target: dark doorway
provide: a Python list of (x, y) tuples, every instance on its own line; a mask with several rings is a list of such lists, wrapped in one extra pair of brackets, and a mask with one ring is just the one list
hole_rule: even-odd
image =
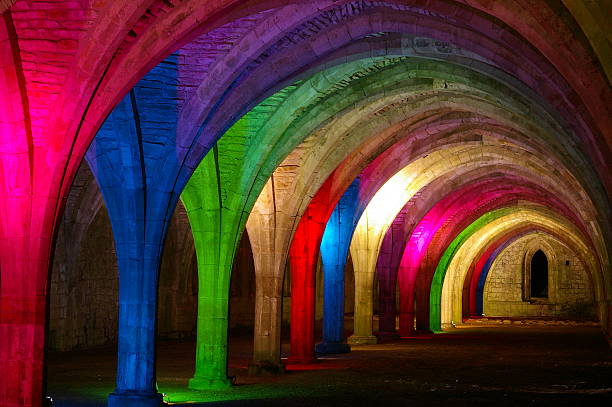
[(531, 290), (530, 297), (547, 298), (548, 296), (548, 261), (546, 256), (542, 250), (538, 250), (533, 256), (531, 260)]

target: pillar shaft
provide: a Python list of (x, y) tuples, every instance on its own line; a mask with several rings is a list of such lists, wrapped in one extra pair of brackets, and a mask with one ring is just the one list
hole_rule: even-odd
[(17, 133), (7, 132), (2, 112), (0, 114), (0, 181), (0, 406), (17, 407), (37, 407), (41, 405), (44, 394), (44, 352), (45, 348), (49, 273), (49, 262), (58, 203), (56, 199), (59, 187), (48, 173), (40, 176), (38, 188), (31, 188), (28, 155), (17, 142), (11, 143), (11, 136), (17, 137)]
[(227, 375), (227, 334), (229, 319), (229, 294), (233, 261), (241, 233), (245, 227), (241, 211), (232, 207), (232, 201), (222, 204), (223, 199), (220, 195), (221, 187), (221, 180), (218, 145), (205, 156), (186, 186), (181, 197), (186, 208), (193, 234), (198, 262), (198, 303), (196, 361), (194, 377), (189, 381), (189, 387), (200, 390), (226, 388), (232, 385)]
[(148, 186), (153, 177), (147, 177), (148, 165), (152, 165), (152, 160), (147, 160), (143, 145), (136, 91), (132, 90), (117, 106), (100, 130), (87, 154), (87, 159), (104, 197), (113, 229), (119, 270), (119, 300), (118, 351), (116, 389), (109, 397), (108, 403), (109, 407), (130, 407), (159, 406), (162, 396), (157, 392), (155, 374), (155, 348), (158, 280), (163, 244), (174, 208), (178, 198), (176, 194), (165, 190), (160, 186)]
[(315, 349), (314, 340), (315, 297), (315, 280), (320, 247), (326, 225), (339, 199), (334, 192), (334, 175), (332, 174), (321, 186), (302, 215), (292, 240), (290, 249), (292, 294), (291, 301), (291, 352), (290, 361), (296, 363), (308, 363), (314, 360)]
[(341, 343), (344, 339), (344, 278), (337, 278), (344, 274), (344, 265), (333, 265), (324, 270), (324, 297), (323, 334), (323, 341), (331, 343)]
[[(164, 202), (165, 195), (146, 194), (142, 189), (124, 189), (123, 195), (124, 203), (121, 198), (107, 203), (115, 237), (119, 276), (119, 306), (117, 367), (116, 390), (109, 396), (108, 407), (131, 407), (156, 406), (160, 405), (161, 397), (156, 388), (155, 352), (158, 282), (163, 242), (171, 216), (157, 213), (160, 208), (175, 205), (176, 201)], [(137, 216), (145, 212), (137, 210), (133, 213), (122, 211), (126, 202), (148, 202), (150, 210), (143, 217)]]
[(475, 296), (476, 288), (474, 284), (475, 276), (474, 277), (476, 265), (474, 264), (476, 260), (474, 260), (468, 269), (464, 282), (462, 293), (462, 318), (465, 319), (469, 318), (471, 316), (475, 316)]
[(316, 206), (310, 205), (304, 213), (294, 236), (290, 251), (291, 281), (291, 354), (289, 359), (290, 363), (310, 363), (315, 359), (314, 350), (315, 298), (315, 280), (320, 243), (324, 231), (325, 223), (320, 221)]
[(282, 299), (282, 278), (271, 276), (267, 276), (258, 278), (259, 283), (256, 288), (255, 314), (254, 343), (253, 359), (250, 369), (251, 373), (278, 373), (284, 370), (280, 361), (281, 341)]
[(432, 277), (435, 269), (435, 265), (428, 265), (426, 260), (419, 268), (416, 280), (415, 302), (416, 310), (415, 314), (416, 320), (416, 327), (417, 331), (426, 332), (430, 331), (429, 319), (430, 307), (429, 295), (430, 291)]
[(0, 266), (2, 273), (0, 293), (0, 363), (2, 374), (0, 382), (0, 405), (8, 407), (38, 407), (42, 403), (44, 378), (43, 373), (46, 326), (47, 279), (48, 267), (45, 261), (48, 257), (38, 257), (28, 245), (29, 239), (16, 239), (0, 243), (0, 253), (11, 253), (11, 256), (2, 256)]
[(221, 267), (217, 265), (198, 265), (199, 278), (196, 358), (195, 373), (189, 384), (190, 388), (203, 390), (229, 387), (231, 383), (227, 375), (227, 342), (229, 291), (231, 271), (231, 267)]
[[(355, 233), (352, 240), (350, 249), (354, 267), (355, 289), (354, 334), (347, 339), (350, 345), (368, 344), (377, 343), (376, 337), (373, 334), (373, 294), (374, 280), (376, 272), (376, 265), (379, 246), (377, 238), (371, 239), (368, 233), (361, 232), (360, 234)], [(357, 244), (355, 239), (358, 239)]]
[(390, 278), (382, 279), (379, 275), (379, 332), (392, 333), (396, 331), (396, 311), (395, 307), (396, 297), (396, 280)]
[[(118, 236), (115, 231), (119, 271), (119, 321), (117, 387), (114, 394), (129, 393), (140, 393), (146, 395), (156, 393), (155, 372), (155, 336), (157, 304), (157, 285), (161, 242), (148, 244), (144, 241), (126, 241), (126, 236)], [(157, 226), (163, 229), (163, 224)], [(144, 254), (149, 251), (149, 255)]]
[[(43, 384), (43, 368), (45, 333), (45, 324), (44, 320), (46, 297), (33, 295), (29, 296), (17, 295), (2, 292), (2, 301), (0, 305), (2, 312), (0, 319), (0, 361), (3, 371), (2, 384), (0, 388), (0, 405), (8, 407), (27, 407), (40, 406), (42, 400)], [(14, 386), (17, 382), (20, 386)]]
[(289, 359), (289, 363), (309, 363), (313, 362), (315, 358), (314, 351), (314, 314), (315, 303), (314, 299), (315, 295), (315, 276), (311, 271), (316, 265), (295, 262), (291, 261), (292, 276), (291, 285), (292, 292), (291, 301), (291, 331), (290, 335), (291, 345), (291, 353)]
[(324, 286), (323, 342), (317, 346), (317, 351), (321, 353), (335, 353), (339, 351), (347, 351), (351, 348), (339, 345), (344, 341), (344, 301), (345, 295), (344, 291), (345, 269), (350, 243), (355, 223), (355, 214), (357, 207), (359, 180), (357, 179), (347, 189), (336, 206), (327, 223), (320, 246), (323, 270)]
[(396, 329), (396, 287), (398, 275), (398, 271), (405, 245), (406, 239), (404, 228), (404, 222), (407, 210), (403, 208), (393, 222), (385, 234), (379, 253), (376, 266), (377, 274), (379, 281), (379, 336), (383, 336), (392, 338), (397, 336)]
[(284, 275), (288, 249), (284, 244), (288, 239), (284, 239), (287, 227), (292, 220), (281, 212), (276, 212), (273, 175), (265, 185), (247, 221), (247, 229), (252, 247), (256, 278), (254, 344), (253, 359), (249, 368), (250, 372), (256, 374), (277, 373), (282, 372), (283, 368), (280, 357), (281, 351), (281, 330)]
[(355, 270), (355, 285), (356, 289), (355, 296), (356, 297), (355, 306), (354, 335), (356, 337), (372, 337), (373, 329), (373, 289), (374, 273), (370, 271), (359, 271)]
[(399, 329), (400, 336), (405, 337), (413, 335), (415, 330), (414, 325), (415, 314), (414, 311), (415, 289), (415, 284), (414, 280), (415, 270), (406, 270), (406, 266), (400, 265), (399, 278), (400, 302)]
[[(49, 196), (58, 197), (59, 183), (52, 175), (57, 163), (54, 156), (50, 155), (45, 145), (46, 138), (38, 138), (35, 152), (25, 86), (20, 86), (24, 80), (21, 64), (18, 39), (10, 10), (0, 15), (0, 405), (10, 407), (37, 407), (41, 405), (43, 394), (43, 370), (47, 292), (51, 238), (56, 217), (55, 210), (58, 201)], [(43, 158), (36, 167), (33, 160)]]
[(376, 344), (377, 340), (373, 333), (373, 290), (374, 272), (355, 271), (355, 301), (354, 324), (354, 333), (349, 337), (347, 342), (351, 345)]

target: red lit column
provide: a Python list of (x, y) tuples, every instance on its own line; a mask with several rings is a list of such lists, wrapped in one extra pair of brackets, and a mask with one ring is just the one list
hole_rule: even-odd
[(291, 352), (288, 363), (309, 363), (315, 360), (314, 326), (315, 310), (315, 279), (320, 246), (327, 221), (337, 202), (336, 198), (332, 203), (328, 199), (333, 177), (333, 173), (322, 186), (307, 208), (301, 218), (292, 241), (290, 251), (291, 283)]
[(315, 360), (314, 349), (315, 278), (320, 244), (326, 223), (316, 221), (313, 210), (309, 207), (304, 214), (296, 231), (290, 250), (291, 284), (291, 353), (288, 363), (309, 363)]
[(400, 264), (398, 273), (400, 282), (399, 286), (400, 292), (399, 332), (401, 337), (406, 337), (413, 336), (415, 332), (414, 322), (415, 318), (414, 308), (415, 290), (415, 284), (413, 276), (416, 271), (408, 266)]
[[(11, 236), (4, 233), (0, 250), (3, 254), (0, 266), (2, 273), (0, 296), (0, 360), (2, 378), (0, 382), (0, 405), (4, 407), (25, 407), (41, 405), (43, 390), (43, 368), (46, 320), (48, 257), (48, 241), (39, 240), (47, 248), (39, 247), (38, 253), (31, 240), (26, 236)], [(26, 220), (22, 217), (4, 218), (3, 219)]]
[(46, 309), (50, 246), (57, 200), (48, 197), (58, 193), (49, 171), (43, 171), (40, 177), (36, 178), (38, 189), (34, 189), (33, 149), (31, 144), (32, 134), (24, 82), (21, 70), (16, 37), (10, 13), (6, 12), (0, 19), (0, 407), (21, 407), (40, 406), (42, 401)]

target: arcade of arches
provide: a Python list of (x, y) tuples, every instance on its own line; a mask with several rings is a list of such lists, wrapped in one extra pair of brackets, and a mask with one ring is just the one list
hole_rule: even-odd
[(442, 334), (473, 323), (493, 323), (498, 320), (597, 324), (608, 341), (612, 336), (612, 110), (612, 38), (609, 31), (612, 2), (577, 0), (313, 0), (2, 0), (0, 8), (0, 407), (43, 406), (48, 353), (111, 347), (116, 350), (116, 378), (108, 406), (157, 406), (164, 401), (157, 385), (156, 342), (181, 340), (194, 344), (193, 370), (183, 386), (195, 392), (225, 391), (233, 386), (228, 373), (228, 331), (249, 337), (249, 374), (282, 374), (286, 365), (310, 365), (322, 354), (338, 354), (388, 341)]

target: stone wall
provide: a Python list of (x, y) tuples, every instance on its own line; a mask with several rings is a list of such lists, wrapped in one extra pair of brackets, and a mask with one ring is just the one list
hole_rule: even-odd
[(100, 346), (116, 341), (117, 329), (117, 269), (109, 217), (106, 210), (100, 210), (87, 231), (80, 247), (80, 253), (75, 262), (57, 255), (51, 275), (49, 346), (50, 350), (67, 350)]
[(237, 250), (232, 273), (230, 293), (230, 310), (229, 321), (230, 329), (235, 328), (247, 328), (251, 329), (254, 325), (255, 299), (255, 269), (250, 241), (246, 232), (242, 236), (240, 243)]
[[(502, 251), (493, 264), (487, 278), (484, 290), (484, 314), (489, 317), (501, 316), (508, 317), (550, 317), (572, 319), (595, 319), (595, 312), (592, 286), (584, 265), (573, 251), (555, 239), (546, 234), (530, 234), (515, 241)], [(542, 249), (547, 256), (549, 264), (549, 295), (547, 299), (524, 299), (523, 288), (523, 276), (525, 264), (525, 254), (533, 252), (538, 249)]]
[(194, 337), (197, 311), (197, 264), (194, 245), (188, 218), (183, 205), (179, 202), (172, 219), (166, 238), (160, 271), (158, 295), (158, 336), (162, 338), (180, 339)]
[[(70, 194), (59, 230), (51, 276), (50, 305), (49, 349), (59, 351), (93, 348), (116, 343), (117, 338), (118, 296), (118, 273), (111, 224), (98, 189), (87, 166), (83, 165), (80, 169)], [(158, 306), (158, 337), (172, 339), (191, 338), (195, 336), (197, 305), (197, 264), (192, 234), (184, 207), (179, 202), (168, 231), (160, 272)], [(245, 232), (238, 249), (232, 277), (230, 311), (230, 327), (252, 327), (254, 319), (255, 283), (253, 258), (248, 237)]]

